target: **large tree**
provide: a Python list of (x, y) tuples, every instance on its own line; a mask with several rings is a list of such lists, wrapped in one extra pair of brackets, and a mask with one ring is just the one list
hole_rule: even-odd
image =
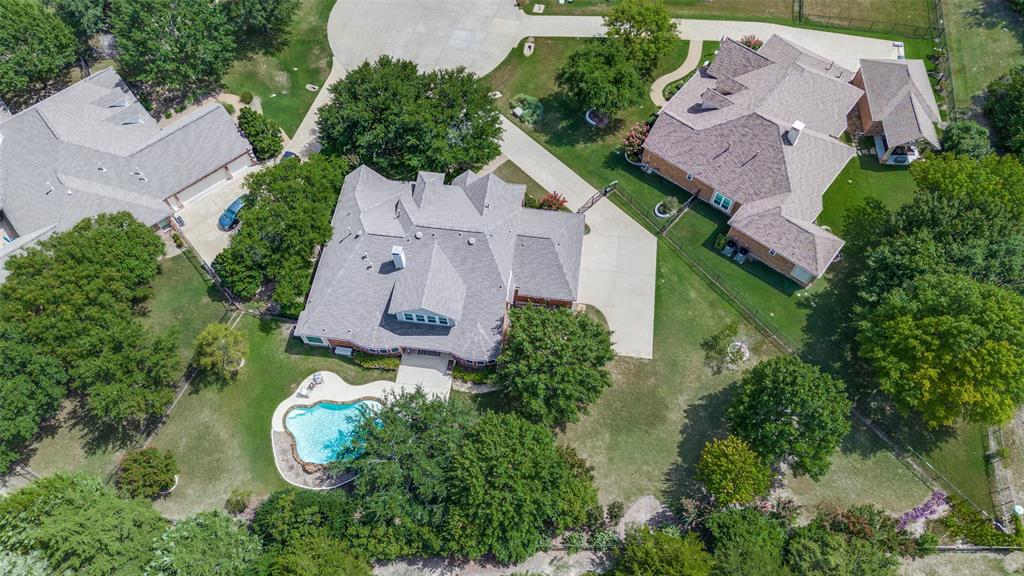
[(598, 504), (589, 471), (570, 465), (570, 461), (556, 448), (553, 435), (547, 428), (526, 421), (516, 415), (490, 413), (483, 416), (468, 429), (461, 448), (453, 457), (449, 476), (450, 506), (448, 529), (452, 554), (474, 558), (489, 554), (501, 563), (520, 562), (547, 545), (551, 536), (562, 530), (581, 525), (586, 513)]
[(243, 134), (249, 141), (252, 146), (254, 155), (258, 161), (262, 162), (276, 157), (283, 149), (283, 141), (280, 127), (271, 119), (249, 107), (245, 107), (240, 110), (238, 117), (238, 125)]
[(152, 546), (155, 539), (162, 534), (168, 523), (148, 503), (141, 500), (124, 500), (118, 497), (98, 479), (81, 474), (65, 475), (59, 474), (41, 479), (0, 500), (0, 548), (23, 554), (37, 554), (47, 561), (55, 574), (71, 573), (80, 576), (142, 576), (146, 567), (153, 558)]
[(154, 558), (147, 567), (146, 576), (242, 576), (250, 573), (249, 569), (260, 553), (260, 543), (242, 524), (220, 512), (203, 512), (176, 523), (154, 543)]
[(571, 54), (568, 59), (556, 72), (556, 84), (573, 106), (580, 110), (595, 110), (604, 114), (613, 115), (623, 109), (640, 105), (646, 94), (647, 86), (640, 72), (630, 59), (630, 55), (622, 40), (617, 38), (600, 38), (589, 40), (579, 49)]
[(552, 425), (576, 421), (612, 382), (605, 365), (615, 357), (609, 331), (586, 315), (573, 312), (565, 308), (550, 308), (529, 306), (511, 309), (510, 314), (511, 327), (498, 362), (496, 380), (503, 385), (503, 393), (515, 410), (531, 421)]
[(1024, 153), (1024, 65), (1019, 65), (993, 81), (988, 85), (983, 110), (996, 141), (997, 147), (1001, 152), (1017, 154)]
[(353, 554), (351, 549), (342, 542), (330, 537), (322, 530), (315, 530), (291, 541), (275, 553), (267, 572), (267, 576), (372, 576), (372, 566), (366, 561)]
[(213, 267), (227, 288), (238, 297), (248, 299), (255, 297), (267, 284), (274, 284), (273, 299), (285, 314), (296, 315), (301, 309), (311, 281), (313, 249), (329, 241), (332, 233), (331, 218), (348, 165), (344, 159), (314, 155), (304, 162), (291, 158), (248, 176), (246, 182), (249, 193), (239, 214), (241, 225), (228, 248), (216, 257)]
[(196, 100), (219, 90), (221, 78), (235, 58), (234, 28), (216, 2), (208, 0), (111, 0), (111, 29), (116, 37), (119, 64), (129, 79), (142, 85), (151, 102), (164, 106), (178, 105)]
[(988, 129), (972, 120), (965, 120), (950, 123), (943, 132), (941, 143), (944, 152), (964, 155), (978, 159), (991, 152), (990, 139)]
[(789, 572), (783, 564), (783, 552), (786, 540), (786, 525), (778, 519), (769, 516), (754, 508), (729, 508), (712, 514), (705, 523), (714, 543), (714, 556), (716, 563), (716, 576), (789, 576)]
[(488, 83), (462, 67), (421, 73), (415, 63), (384, 55), (372, 64), (366, 61), (330, 87), (332, 100), (318, 111), (319, 138), (326, 151), (358, 157), (359, 161), (393, 179), (413, 179), (418, 171), (451, 172), (486, 163), (498, 155), (501, 133), (500, 116)]
[(627, 531), (623, 545), (615, 557), (616, 566), (611, 575), (616, 576), (711, 576), (714, 564), (712, 557), (704, 549), (700, 539), (696, 533), (691, 532), (683, 536), (645, 528), (635, 527)]
[(852, 405), (846, 394), (843, 382), (792, 356), (782, 356), (761, 362), (743, 375), (738, 396), (728, 410), (728, 420), (735, 433), (768, 460), (789, 459), (795, 475), (806, 474), (817, 480), (829, 468), (829, 457), (850, 429), (850, 416)]
[(40, 88), (61, 76), (75, 59), (76, 43), (72, 30), (53, 13), (36, 0), (0, 0), (0, 98), (21, 97), (29, 90)]
[(604, 18), (607, 37), (620, 39), (635, 66), (645, 76), (649, 76), (656, 67), (662, 55), (666, 53), (676, 37), (676, 24), (671, 18), (662, 0), (619, 0)]
[(719, 504), (723, 505), (746, 504), (767, 493), (772, 481), (772, 473), (761, 457), (756, 453), (740, 438), (732, 436), (721, 439), (712, 440), (705, 445), (698, 464), (698, 477)]
[(195, 361), (197, 366), (213, 379), (223, 382), (234, 377), (244, 362), (248, 349), (248, 343), (244, 335), (227, 324), (215, 323), (207, 326), (197, 337), (195, 343)]
[(960, 275), (937, 274), (922, 277), (906, 287), (892, 291), (859, 324), (860, 355), (874, 368), (882, 390), (888, 393), (902, 409), (920, 412), (929, 426), (952, 425), (960, 418), (993, 424), (1008, 420), (1024, 398), (1024, 296)]
[(45, 5), (53, 9), (63, 22), (71, 28), (78, 42), (78, 50), (81, 55), (88, 55), (91, 50), (89, 39), (100, 31), (105, 24), (105, 0), (43, 0)]
[(235, 28), (240, 45), (254, 45), (269, 50), (279, 47), (287, 40), (287, 31), (300, 4), (300, 0), (224, 0), (219, 4)]

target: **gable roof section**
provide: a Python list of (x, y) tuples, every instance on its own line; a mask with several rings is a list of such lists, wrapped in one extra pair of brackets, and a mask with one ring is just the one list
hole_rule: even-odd
[(936, 148), (941, 147), (934, 124), (942, 121), (923, 60), (863, 59), (861, 64), (861, 74), (872, 119), (881, 122), (886, 137), (890, 145), (905, 144), (923, 139)]
[(80, 220), (100, 213), (126, 210), (149, 226), (172, 213), (165, 199), (248, 152), (249, 146), (224, 108), (216, 104), (206, 105), (164, 130), (158, 126), (111, 68), (91, 76), (1, 122), (0, 125), (0, 205), (16, 231), (37, 230), (53, 224), (59, 232), (72, 226)]
[[(346, 340), (371, 349), (410, 347), (450, 352), (466, 360), (493, 361), (500, 349), (506, 307), (518, 286), (538, 297), (576, 299), (583, 234), (583, 216), (571, 213), (553, 213), (521, 208), (525, 186), (508, 184), (496, 176), (465, 172), (446, 185), (441, 174), (421, 173), (414, 182), (397, 182), (386, 179), (364, 165), (346, 176), (332, 222), (334, 238), (324, 247), (307, 301), (297, 323), (296, 334)], [(456, 320), (455, 326), (426, 325), (399, 321), (393, 314), (417, 309), (428, 310)], [(393, 246), (400, 246), (405, 254), (406, 267), (397, 270), (391, 256)], [(525, 243), (533, 250), (528, 259), (520, 250)]]

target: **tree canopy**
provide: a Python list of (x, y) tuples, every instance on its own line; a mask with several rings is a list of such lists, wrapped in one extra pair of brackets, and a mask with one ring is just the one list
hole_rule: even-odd
[(280, 128), (277, 123), (249, 107), (244, 107), (239, 111), (238, 120), (239, 128), (252, 145), (253, 153), (258, 161), (265, 161), (276, 157), (283, 149), (283, 141)]
[(56, 14), (73, 32), (77, 41), (79, 54), (88, 55), (91, 49), (87, 41), (102, 29), (106, 23), (105, 10), (106, 0), (43, 0), (44, 4), (54, 10)]
[(603, 391), (611, 385), (611, 378), (605, 367), (614, 357), (610, 332), (588, 316), (567, 309), (529, 306), (510, 309), (511, 326), (498, 361), (496, 379), (503, 387), (503, 393), (517, 412), (531, 421), (551, 425), (577, 421), (580, 415), (586, 413), (587, 406), (597, 400)]
[(676, 36), (676, 24), (671, 18), (662, 0), (621, 0), (613, 5), (608, 14), (603, 18), (607, 36), (621, 40), (631, 60), (643, 76), (647, 77), (654, 71), (662, 55), (667, 52)]
[(195, 364), (208, 375), (216, 380), (223, 381), (234, 377), (244, 361), (248, 348), (248, 343), (244, 335), (240, 332), (223, 323), (213, 323), (204, 328), (195, 341)]
[(457, 555), (472, 558), (491, 555), (500, 562), (520, 562), (545, 546), (549, 538), (560, 530), (581, 524), (587, 513), (597, 506), (597, 496), (589, 471), (572, 465), (556, 447), (552, 433), (544, 427), (528, 422), (515, 415), (490, 413), (479, 418), (467, 431), (461, 449), (453, 455), (449, 477), (450, 507), (448, 528), (452, 541), (451, 548)]
[(963, 120), (949, 123), (943, 133), (941, 143), (944, 152), (959, 154), (978, 159), (991, 152), (989, 133), (988, 129), (971, 120)]
[(3, 0), (0, 4), (0, 97), (24, 96), (27, 91), (41, 87), (60, 77), (74, 61), (76, 53), (76, 41), (71, 29), (51, 11), (35, 0)]
[(117, 487), (126, 498), (152, 498), (173, 487), (178, 469), (173, 454), (168, 451), (163, 451), (153, 448), (146, 448), (128, 452), (123, 459), (120, 466), (116, 483)]
[(1017, 66), (993, 81), (988, 85), (983, 107), (983, 111), (994, 136), (998, 149), (1002, 152), (1016, 154), (1024, 153), (1024, 66)]
[(415, 63), (383, 55), (374, 63), (365, 62), (330, 87), (331, 101), (319, 110), (317, 123), (320, 140), (327, 152), (356, 156), (359, 160), (390, 179), (413, 180), (419, 171), (453, 172), (487, 163), (499, 154), (500, 116), (488, 83), (462, 67), (421, 73)]
[(861, 355), (875, 370), (881, 389), (889, 394), (901, 409), (919, 411), (930, 426), (951, 425), (960, 418), (993, 424), (1008, 420), (1024, 399), (1024, 296), (960, 275), (934, 274), (919, 278), (905, 287), (892, 290), (859, 324), (858, 341)]
[(734, 436), (713, 440), (705, 445), (698, 464), (698, 477), (719, 504), (725, 505), (750, 503), (758, 497), (767, 493), (771, 485), (772, 473), (761, 457), (750, 448), (744, 440)]
[(248, 570), (260, 554), (260, 543), (242, 524), (220, 512), (212, 511), (197, 514), (173, 525), (154, 544), (154, 558), (146, 568), (146, 576), (241, 576), (252, 573)]
[(209, 0), (112, 0), (110, 6), (111, 30), (116, 37), (119, 63), (122, 71), (130, 80), (142, 84), (152, 103), (168, 107), (194, 101), (219, 90), (221, 79), (235, 57), (234, 28), (218, 4)]
[(711, 514), (706, 523), (706, 527), (712, 536), (716, 566), (716, 576), (786, 576), (790, 574), (783, 564), (783, 553), (787, 535), (785, 523), (752, 508), (729, 508)]
[(697, 534), (692, 532), (682, 536), (643, 527), (628, 530), (622, 547), (615, 558), (616, 565), (612, 574), (616, 576), (711, 576), (714, 563), (711, 555), (706, 552)]
[(806, 474), (816, 480), (827, 471), (831, 454), (850, 429), (850, 416), (852, 405), (847, 396), (842, 382), (793, 356), (781, 356), (761, 362), (742, 376), (739, 393), (728, 410), (728, 420), (733, 431), (763, 457), (770, 460), (791, 459), (792, 469), (796, 475)]
[(287, 31), (300, 4), (300, 0), (227, 0), (219, 3), (227, 18), (233, 25), (236, 31), (239, 45), (254, 45), (268, 51), (281, 46), (287, 39)]
[(305, 163), (291, 157), (247, 177), (246, 186), (249, 191), (238, 217), (241, 223), (228, 248), (215, 258), (213, 267), (227, 288), (235, 295), (244, 299), (252, 299), (268, 284), (273, 284), (272, 298), (284, 314), (298, 315), (311, 284), (314, 248), (327, 242), (332, 236), (331, 218), (348, 165), (344, 159), (313, 155)]
[(598, 38), (589, 40), (579, 49), (571, 54), (566, 62), (557, 70), (555, 78), (556, 84), (573, 106), (580, 110), (595, 110), (608, 115), (613, 115), (623, 109), (641, 104), (648, 88), (642, 75), (630, 58), (630, 54), (622, 40), (618, 38)]
[(267, 576), (372, 576), (372, 567), (367, 561), (355, 556), (340, 542), (326, 535), (323, 531), (318, 530), (291, 541), (282, 549), (276, 553), (270, 565)]

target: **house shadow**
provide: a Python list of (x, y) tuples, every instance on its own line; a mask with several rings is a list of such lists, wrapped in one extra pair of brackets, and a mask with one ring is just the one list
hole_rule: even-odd
[(665, 474), (665, 501), (670, 508), (675, 508), (682, 498), (700, 498), (703, 494), (703, 488), (697, 477), (697, 465), (704, 446), (710, 440), (726, 436), (728, 432), (725, 416), (727, 409), (738, 390), (738, 385), (735, 381), (729, 385), (702, 397), (698, 401), (687, 406), (684, 411), (685, 422), (681, 428), (676, 460)]

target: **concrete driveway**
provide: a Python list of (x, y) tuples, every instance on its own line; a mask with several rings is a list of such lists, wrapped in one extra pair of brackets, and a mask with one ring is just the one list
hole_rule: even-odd
[(244, 169), (235, 174), (233, 179), (219, 183), (201, 196), (191, 201), (175, 214), (185, 221), (180, 231), (205, 263), (211, 264), (216, 256), (227, 247), (230, 241), (231, 233), (220, 230), (217, 224), (220, 215), (234, 200), (246, 193), (243, 185), (245, 176), (260, 167), (255, 166)]

